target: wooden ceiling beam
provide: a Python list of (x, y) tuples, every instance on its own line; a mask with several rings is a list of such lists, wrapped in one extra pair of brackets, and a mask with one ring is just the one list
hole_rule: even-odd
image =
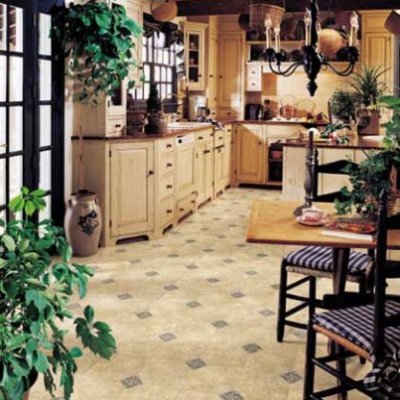
[[(182, 0), (178, 2), (178, 12), (180, 16), (203, 15), (211, 15), (238, 14), (248, 12), (248, 8), (250, 0)], [(337, 10), (356, 10), (379, 9), (391, 9), (400, 8), (399, 0), (337, 0), (333, 1), (329, 0), (319, 0), (320, 9), (324, 11), (329, 10), (331, 5), (332, 11)], [(304, 11), (305, 7), (309, 4), (309, 0), (286, 0), (286, 10), (289, 12)], [(282, 6), (283, 0), (271, 0), (271, 4), (274, 4)]]

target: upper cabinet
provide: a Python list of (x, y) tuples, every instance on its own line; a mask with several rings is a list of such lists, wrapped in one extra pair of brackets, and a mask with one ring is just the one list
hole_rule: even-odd
[(393, 43), (392, 36), (384, 27), (385, 22), (391, 10), (378, 11), (374, 10), (372, 11), (361, 11), (362, 19), (362, 47), (361, 56), (362, 62), (368, 65), (382, 66), (386, 71), (383, 80), (386, 82), (392, 82), (393, 78)]
[(207, 24), (192, 22), (183, 22), (182, 26), (185, 36), (185, 52), (186, 50), (185, 58), (186, 70), (187, 86), (190, 91), (196, 91), (205, 90), (206, 86), (205, 71), (205, 35)]

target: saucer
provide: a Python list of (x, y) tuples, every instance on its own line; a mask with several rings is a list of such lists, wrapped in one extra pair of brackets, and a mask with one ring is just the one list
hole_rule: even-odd
[(325, 215), (318, 221), (304, 221), (301, 216), (296, 217), (297, 222), (303, 225), (308, 226), (321, 226), (325, 225), (326, 221), (326, 215)]

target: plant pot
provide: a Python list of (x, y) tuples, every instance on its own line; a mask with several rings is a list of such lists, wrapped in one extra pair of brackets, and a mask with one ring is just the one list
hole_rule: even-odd
[(379, 121), (380, 119), (380, 115), (379, 111), (375, 110), (369, 110), (363, 109), (359, 110), (357, 118), (357, 133), (362, 136), (363, 135), (379, 135), (380, 131), (380, 125)]
[(95, 193), (84, 190), (80, 190), (77, 194), (72, 194), (71, 198), (68, 202), (64, 223), (67, 239), (71, 246), (75, 256), (88, 256), (96, 254), (99, 244), (102, 226), (102, 218), (97, 196)]

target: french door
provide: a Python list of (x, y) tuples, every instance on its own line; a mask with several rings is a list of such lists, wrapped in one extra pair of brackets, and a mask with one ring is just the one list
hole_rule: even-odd
[(45, 2), (40, 0), (40, 6), (37, 0), (0, 0), (0, 211), (1, 217), (8, 219), (11, 217), (5, 205), (19, 192), (22, 185), (32, 189), (39, 187), (45, 190), (47, 207), (42, 213), (41, 218), (52, 217), (59, 224), (62, 220), (64, 209), (63, 203), (64, 169), (63, 153), (64, 131), (63, 109), (64, 103), (63, 58), (53, 47), (49, 34), (51, 26), (51, 16), (45, 8)]

